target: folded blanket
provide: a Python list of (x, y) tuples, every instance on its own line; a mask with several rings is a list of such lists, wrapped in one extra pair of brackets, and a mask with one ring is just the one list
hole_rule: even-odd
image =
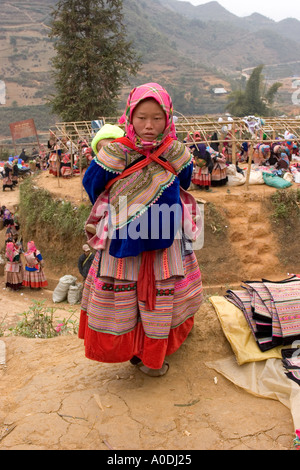
[(228, 290), (225, 297), (242, 311), (261, 351), (266, 351), (280, 345), (291, 345), (293, 341), (300, 340), (300, 280), (298, 276), (291, 276), (293, 277), (280, 281), (270, 281), (266, 280), (258, 281), (247, 281), (241, 286), (242, 290), (236, 291)]

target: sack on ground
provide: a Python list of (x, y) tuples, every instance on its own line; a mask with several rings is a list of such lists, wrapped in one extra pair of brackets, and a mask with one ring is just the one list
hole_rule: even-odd
[(265, 184), (265, 182), (263, 176), (263, 172), (258, 170), (251, 170), (250, 175), (249, 182), (250, 186), (251, 184), (256, 185), (261, 184)]
[(229, 165), (229, 166), (226, 171), (228, 179), (227, 185), (230, 186), (239, 186), (245, 184), (246, 180), (246, 178), (242, 173), (238, 173), (235, 165)]
[(292, 183), (288, 181), (287, 181), (280, 177), (272, 174), (269, 174), (265, 172), (263, 172), (263, 177), (266, 184), (272, 187), (274, 187), (278, 189), (284, 189), (289, 187), (292, 186)]
[(79, 303), (81, 300), (82, 295), (82, 291), (83, 287), (81, 283), (77, 283), (76, 285), (71, 285), (68, 290), (67, 299), (69, 304), (73, 305)]
[(53, 293), (53, 302), (56, 303), (62, 302), (66, 300), (68, 295), (68, 291), (71, 285), (75, 285), (77, 278), (71, 275), (66, 275), (62, 277), (61, 277), (58, 284), (54, 290)]

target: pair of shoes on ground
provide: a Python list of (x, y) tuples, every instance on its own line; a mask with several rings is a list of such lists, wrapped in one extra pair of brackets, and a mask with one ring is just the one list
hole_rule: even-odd
[(160, 369), (152, 369), (145, 366), (141, 360), (135, 356), (130, 360), (130, 362), (146, 375), (153, 377), (160, 377), (164, 375), (168, 372), (169, 368), (169, 363), (165, 361)]

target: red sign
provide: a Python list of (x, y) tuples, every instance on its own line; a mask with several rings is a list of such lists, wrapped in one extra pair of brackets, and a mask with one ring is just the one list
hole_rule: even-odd
[(34, 121), (33, 119), (28, 119), (30, 120), (26, 120), (13, 123), (10, 124), (10, 129), (12, 137), (14, 141), (18, 139), (24, 138), (26, 137), (37, 136), (37, 133)]

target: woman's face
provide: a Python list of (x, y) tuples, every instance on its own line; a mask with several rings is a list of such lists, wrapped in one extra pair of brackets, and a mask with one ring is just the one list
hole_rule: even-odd
[(156, 100), (152, 99), (147, 99), (138, 104), (133, 113), (132, 119), (132, 123), (135, 131), (138, 136), (143, 140), (147, 142), (151, 142), (155, 140), (158, 136), (164, 132), (166, 124), (166, 116), (163, 110)]

